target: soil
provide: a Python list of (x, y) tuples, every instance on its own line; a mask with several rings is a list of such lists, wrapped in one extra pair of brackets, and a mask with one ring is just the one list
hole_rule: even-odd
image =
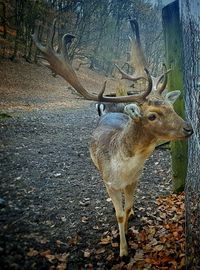
[[(1, 152), (0, 225), (0, 243), (1, 269), (110, 269), (116, 264), (123, 261), (128, 262), (135, 252), (132, 248), (128, 258), (119, 259), (118, 234), (114, 240), (114, 243), (102, 246), (100, 242), (102, 237), (117, 230), (117, 225), (112, 205), (109, 199), (102, 181), (90, 158), (88, 148), (91, 134), (97, 122), (98, 118), (94, 103), (82, 100), (59, 76), (53, 77), (49, 71), (43, 67), (23, 62), (14, 63), (1, 60), (0, 65), (0, 74), (1, 114), (5, 116), (1, 118)], [(157, 197), (169, 193), (171, 189), (171, 177), (169, 152), (165, 149), (160, 149), (155, 151), (153, 155), (147, 162), (135, 198), (135, 214), (129, 223), (138, 231), (142, 225), (142, 217), (150, 215), (157, 206), (155, 202)], [(85, 68), (78, 73), (87, 88), (91, 91), (101, 89), (105, 77)], [(110, 78), (110, 90), (114, 89), (114, 80)], [(108, 258), (112, 252), (112, 257)]]

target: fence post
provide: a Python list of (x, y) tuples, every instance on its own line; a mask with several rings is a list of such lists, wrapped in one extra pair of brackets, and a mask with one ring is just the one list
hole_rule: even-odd
[[(168, 88), (170, 91), (179, 90), (183, 93), (174, 106), (177, 113), (184, 118), (185, 117), (184, 102), (183, 98), (184, 98), (183, 68), (182, 47), (182, 35), (179, 14), (179, 4), (178, 0), (176, 0), (163, 8), (162, 12), (163, 26), (165, 42), (166, 59), (168, 68), (170, 68), (173, 70), (169, 73), (168, 84)], [(172, 171), (173, 175), (173, 192), (179, 192), (184, 190), (186, 176), (187, 174), (187, 142), (182, 141), (171, 142)]]

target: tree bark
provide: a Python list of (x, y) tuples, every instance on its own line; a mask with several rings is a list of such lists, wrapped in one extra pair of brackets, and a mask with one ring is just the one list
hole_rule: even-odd
[(186, 269), (191, 270), (195, 270), (200, 269), (200, 195), (200, 56), (200, 26), (199, 22), (200, 10), (200, 0), (185, 0), (180, 2), (180, 10), (182, 26), (183, 42), (184, 69), (186, 92), (186, 111), (187, 117), (192, 124), (194, 131), (194, 133), (189, 141), (189, 155), (188, 172), (186, 182), (186, 259)]

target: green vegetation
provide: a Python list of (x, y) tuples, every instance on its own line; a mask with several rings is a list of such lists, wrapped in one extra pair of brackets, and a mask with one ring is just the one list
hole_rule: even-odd
[(0, 120), (4, 120), (5, 119), (13, 117), (12, 116), (6, 113), (2, 112), (0, 112)]

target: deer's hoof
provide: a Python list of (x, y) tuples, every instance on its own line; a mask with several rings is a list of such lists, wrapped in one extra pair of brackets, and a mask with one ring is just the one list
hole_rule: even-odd
[(127, 256), (128, 256), (128, 249), (126, 248), (122, 248), (124, 249), (120, 249), (120, 257)]

